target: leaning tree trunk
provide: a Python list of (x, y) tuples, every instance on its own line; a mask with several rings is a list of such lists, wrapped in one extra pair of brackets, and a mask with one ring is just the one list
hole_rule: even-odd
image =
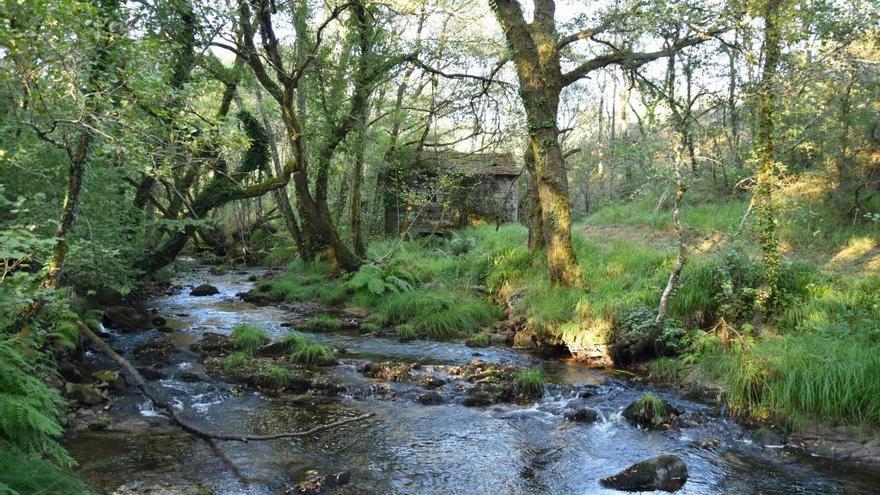
[[(275, 191), (275, 198), (283, 220), (288, 231), (296, 244), (298, 252), (301, 258), (305, 260), (309, 260), (313, 258), (313, 254), (308, 248), (304, 240), (296, 217), (290, 202), (286, 186), (280, 188)], [(255, 93), (259, 110), (266, 132), (270, 149), (273, 168), (277, 177), (283, 175), (283, 170), (275, 136), (271, 129), (270, 123), (260, 89), (256, 88)]]

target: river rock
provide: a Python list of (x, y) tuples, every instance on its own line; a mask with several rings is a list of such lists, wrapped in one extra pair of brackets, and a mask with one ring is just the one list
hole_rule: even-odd
[(63, 359), (58, 362), (58, 369), (60, 374), (66, 381), (71, 382), (78, 383), (82, 381), (82, 375), (78, 368), (69, 361), (65, 359)]
[(436, 405), (443, 404), (444, 400), (441, 394), (435, 391), (429, 391), (419, 395), (416, 400), (420, 403), (424, 405)]
[(92, 377), (97, 381), (107, 385), (107, 386), (116, 390), (124, 390), (126, 387), (126, 381), (123, 375), (117, 371), (105, 370), (100, 370), (92, 373)]
[(236, 350), (236, 344), (229, 336), (211, 332), (204, 332), (199, 342), (191, 346), (192, 350), (206, 356), (221, 356), (226, 355)]
[(346, 471), (327, 475), (323, 475), (315, 470), (309, 470), (306, 474), (306, 479), (298, 483), (284, 492), (286, 494), (318, 495), (325, 492), (325, 490), (346, 484), (350, 482), (352, 477), (350, 472)]
[(650, 491), (660, 490), (670, 492), (674, 492), (682, 488), (688, 477), (687, 467), (683, 460), (674, 455), (662, 455), (657, 457), (640, 462), (614, 475), (601, 480), (603, 486), (629, 492)]
[[(629, 404), (620, 414), (632, 424), (641, 426), (648, 429), (662, 428), (668, 426), (673, 423), (676, 417), (682, 413), (672, 406), (669, 402), (652, 396), (649, 399), (646, 395)], [(656, 400), (657, 410), (653, 409)]]
[(68, 397), (77, 401), (85, 405), (96, 405), (105, 400), (101, 393), (94, 387), (90, 385), (83, 384), (67, 383), (65, 386), (65, 392)]
[(564, 416), (567, 420), (576, 422), (587, 423), (591, 423), (597, 421), (599, 416), (596, 410), (586, 407), (580, 407), (571, 410), (565, 411)]
[(107, 328), (125, 332), (132, 332), (151, 328), (155, 326), (152, 321), (155, 316), (140, 309), (124, 306), (113, 306), (105, 309), (102, 315), (102, 323)]
[(752, 438), (753, 443), (762, 446), (780, 446), (785, 445), (785, 437), (784, 432), (777, 431), (766, 427), (761, 427), (753, 433)]
[(219, 294), (219, 290), (215, 287), (209, 284), (201, 284), (191, 290), (190, 294), (191, 296), (200, 297), (209, 296)]
[(176, 351), (177, 347), (174, 343), (166, 334), (163, 334), (139, 346), (134, 349), (134, 354), (141, 359), (159, 362), (167, 362), (170, 354)]

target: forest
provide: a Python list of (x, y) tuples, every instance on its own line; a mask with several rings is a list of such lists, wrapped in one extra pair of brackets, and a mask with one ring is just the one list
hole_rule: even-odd
[(871, 494), (880, 486), (880, 3), (870, 0), (0, 0), (0, 495), (52, 494), (603, 493), (621, 492)]

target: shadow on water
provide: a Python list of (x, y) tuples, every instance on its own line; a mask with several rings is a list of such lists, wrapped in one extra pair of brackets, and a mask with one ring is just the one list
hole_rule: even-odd
[[(316, 340), (347, 351), (346, 358), (456, 364), (478, 359), (543, 367), (548, 377), (545, 398), (530, 406), (502, 405), (470, 409), (454, 403), (427, 406), (416, 403), (402, 385), (394, 394), (380, 397), (350, 391), (367, 390), (376, 383), (362, 376), (348, 359), (325, 373), (350, 392), (332, 399), (309, 396), (271, 398), (218, 381), (185, 382), (174, 373), (158, 383), (190, 418), (219, 432), (263, 433), (300, 430), (373, 411), (374, 417), (303, 438), (250, 443), (210, 442), (194, 438), (171, 426), (131, 389), (113, 404), (109, 431), (86, 431), (67, 439), (65, 445), (80, 463), (79, 472), (97, 489), (109, 492), (125, 482), (162, 480), (199, 484), (218, 494), (278, 494), (305, 477), (309, 469), (325, 472), (350, 471), (353, 482), (330, 491), (341, 494), (401, 493), (510, 494), (552, 493), (557, 494), (617, 493), (600, 487), (598, 480), (643, 459), (661, 454), (676, 454), (686, 461), (691, 475), (681, 494), (878, 494), (880, 474), (842, 471), (836, 466), (789, 451), (761, 449), (750, 444), (739, 426), (702, 405), (657, 392), (699, 420), (695, 426), (648, 432), (631, 426), (619, 418), (621, 409), (643, 392), (639, 387), (565, 360), (545, 361), (510, 349), (486, 348), (476, 350), (455, 342), (408, 342), (338, 333), (311, 335)], [(219, 295), (199, 298), (189, 296), (187, 291), (150, 301), (162, 314), (177, 315), (175, 342), (184, 349), (204, 331), (227, 333), (238, 323), (261, 324), (276, 338), (288, 330), (280, 325), (293, 317), (289, 311), (271, 307), (257, 307), (234, 299), (234, 294), (251, 288), (246, 274), (210, 275), (199, 269), (180, 281), (191, 285), (206, 281), (218, 287)], [(574, 405), (596, 408), (601, 420), (587, 425), (565, 421), (561, 413)], [(113, 344), (127, 351), (155, 335), (154, 331), (117, 337)], [(199, 369), (196, 354), (181, 352), (172, 368), (179, 371)], [(719, 441), (709, 448), (701, 447), (702, 440)]]

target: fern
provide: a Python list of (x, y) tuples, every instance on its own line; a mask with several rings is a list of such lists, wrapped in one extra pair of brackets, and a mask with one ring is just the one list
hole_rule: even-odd
[(25, 348), (16, 340), (8, 339), (0, 342), (0, 439), (9, 443), (29, 455), (45, 455), (62, 465), (72, 465), (73, 460), (56, 441), (64, 432), (57, 419), (63, 410), (65, 403), (56, 391), (50, 388), (39, 378), (44, 371), (35, 361), (32, 356), (25, 357)]

